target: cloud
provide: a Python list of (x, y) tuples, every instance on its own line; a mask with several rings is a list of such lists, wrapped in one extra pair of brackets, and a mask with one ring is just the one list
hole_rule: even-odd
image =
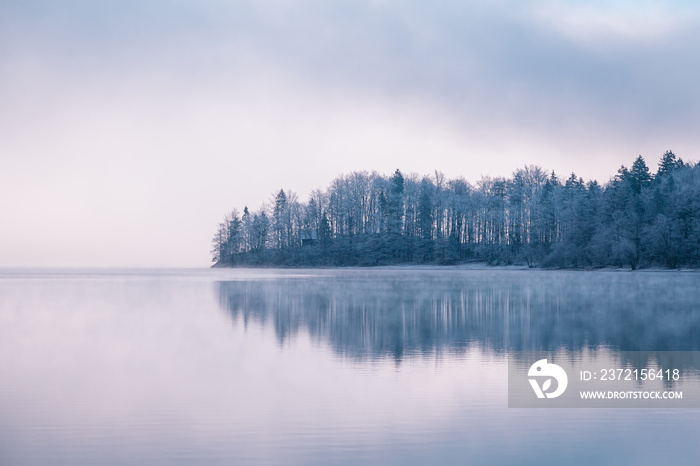
[(629, 121), (634, 127), (649, 119), (660, 125), (675, 126), (698, 114), (698, 97), (693, 83), (699, 71), (691, 58), (697, 51), (698, 19), (691, 9), (653, 4), (537, 1), (533, 2), (349, 2), (229, 2), (178, 2), (164, 9), (161, 2), (137, 2), (124, 5), (75, 2), (60, 7), (47, 2), (36, 8), (46, 13), (24, 19), (34, 27), (14, 26), (15, 43), (57, 66), (71, 67), (88, 76), (137, 73), (142, 70), (163, 70), (198, 85), (215, 77), (226, 79), (266, 69), (305, 80), (309, 85), (381, 94), (399, 99), (415, 94), (442, 102), (459, 118), (493, 119), (491, 124), (536, 121), (539, 126), (561, 127), (563, 113), (578, 113), (580, 119)]
[(544, 27), (551, 27), (564, 37), (583, 45), (608, 48), (612, 45), (628, 45), (653, 46), (691, 30), (698, 21), (697, 12), (681, 5), (656, 2), (577, 2), (545, 1), (532, 10), (532, 18)]

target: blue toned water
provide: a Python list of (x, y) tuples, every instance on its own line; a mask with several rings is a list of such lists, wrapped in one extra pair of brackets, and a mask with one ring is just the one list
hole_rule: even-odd
[(649, 350), (700, 350), (700, 274), (691, 272), (588, 272), (432, 269), (350, 269), (336, 270), (0, 270), (0, 464), (437, 464), (698, 464), (700, 409), (509, 409), (507, 393), (508, 351), (552, 350), (579, 353)]

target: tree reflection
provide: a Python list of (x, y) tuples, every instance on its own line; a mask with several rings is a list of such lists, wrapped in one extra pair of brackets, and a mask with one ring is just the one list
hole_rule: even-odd
[(394, 357), (397, 361), (416, 354), (462, 351), (474, 343), (487, 352), (577, 350), (602, 347), (630, 351), (681, 351), (700, 350), (700, 312), (696, 303), (700, 302), (696, 274), (660, 273), (656, 274), (508, 271), (368, 271), (328, 271), (324, 276), (267, 280), (218, 282), (220, 305), (236, 319), (273, 325), (279, 341), (283, 342), (300, 331), (308, 332), (313, 338), (329, 343), (337, 353), (354, 358)]

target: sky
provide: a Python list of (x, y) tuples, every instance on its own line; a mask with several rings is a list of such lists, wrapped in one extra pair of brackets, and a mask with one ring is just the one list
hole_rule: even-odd
[(0, 267), (209, 267), (210, 240), (222, 216), (234, 207), (258, 207), (280, 189), (292, 190), (304, 201), (313, 189), (324, 188), (338, 175), (358, 170), (429, 174), (437, 170), (475, 182), (483, 175), (506, 176), (527, 163), (604, 182), (640, 154), (654, 170), (659, 157), (669, 148), (685, 160), (698, 161), (700, 111), (700, 5), (689, 1), (531, 1), (297, 0), (235, 1), (230, 0), (0, 1)]

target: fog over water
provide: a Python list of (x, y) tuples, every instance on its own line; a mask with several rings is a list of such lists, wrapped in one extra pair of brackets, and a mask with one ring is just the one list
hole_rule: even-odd
[(221, 306), (229, 310), (234, 320), (255, 321), (273, 327), (281, 344), (301, 331), (327, 343), (340, 354), (361, 359), (391, 357), (399, 361), (412, 355), (463, 351), (474, 344), (489, 352), (528, 351), (563, 349), (574, 351), (602, 348), (630, 351), (700, 350), (700, 315), (697, 311), (700, 293), (695, 287), (699, 276), (695, 273), (642, 273), (511, 270), (459, 271), (455, 270), (387, 271), (365, 271), (361, 270), (310, 271), (311, 276), (259, 282), (227, 281), (218, 283)]

